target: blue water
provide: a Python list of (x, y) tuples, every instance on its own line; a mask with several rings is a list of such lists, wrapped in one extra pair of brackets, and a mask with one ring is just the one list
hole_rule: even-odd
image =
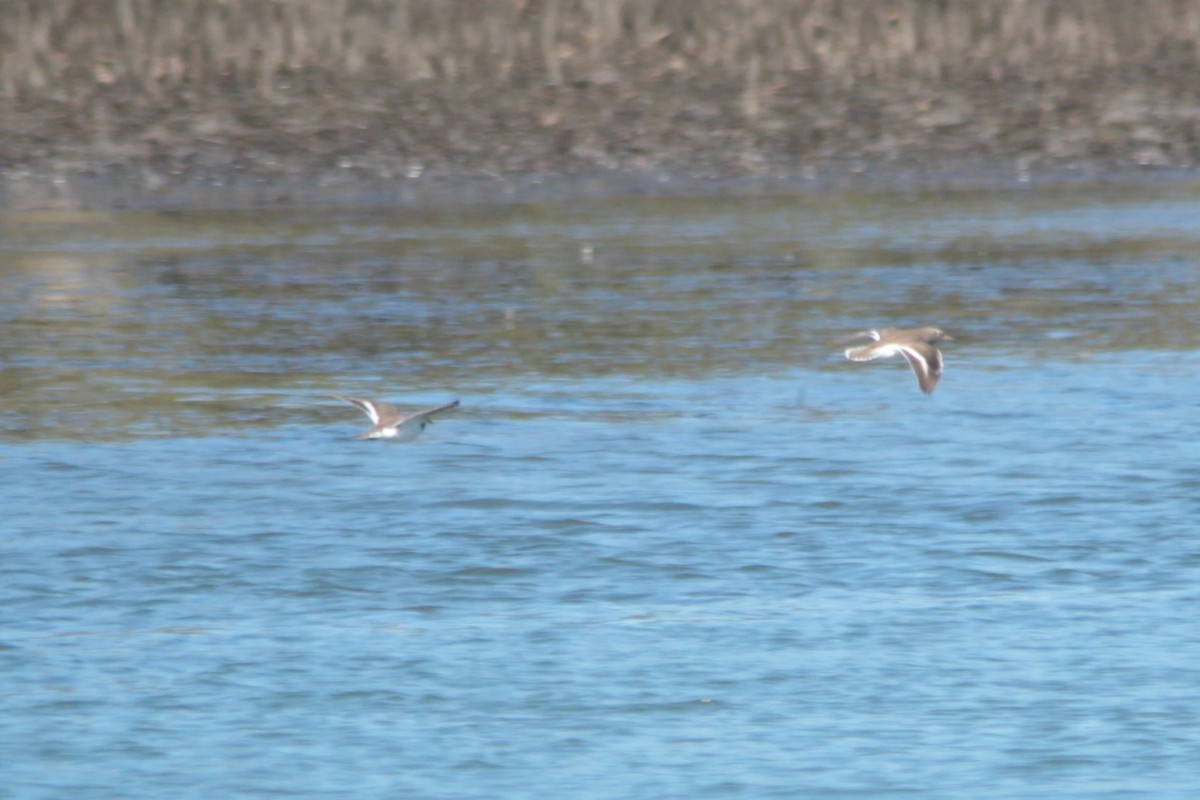
[[(1097, 253), (986, 243), (975, 264), (898, 232), (895, 241), (830, 245), (831, 266), (770, 251), (685, 253), (700, 228), (690, 213), (633, 223), (623, 210), (602, 216), (588, 238), (619, 229), (667, 248), (667, 268), (646, 266), (643, 241), (613, 241), (595, 272), (580, 271), (572, 243), (533, 246), (494, 262), (425, 240), (392, 275), (387, 259), (337, 260), (356, 245), (317, 234), (279, 263), (234, 248), (216, 256), (196, 234), (122, 246), (46, 302), (46, 269), (8, 267), (6, 279), (25, 283), (2, 310), (22, 344), (7, 349), (8, 414), (0, 444), (4, 516), (0, 522), (0, 798), (1191, 798), (1200, 784), (1200, 360), (1192, 333), (1167, 324), (1200, 300), (1198, 247), (1177, 228), (1129, 246), (1122, 201), (1059, 198), (1063, 231), (1087, 222)], [(851, 332), (848, 291), (865, 325), (910, 303), (958, 337), (946, 346), (946, 375), (931, 398), (901, 363), (848, 364), (829, 335)], [(320, 390), (376, 392), (411, 405), (459, 394), (462, 411), (443, 417), (412, 445), (352, 441), (367, 426), (354, 408), (323, 398)], [(363, 317), (403, 328), (411, 350), (330, 335), (360, 329)], [(91, 316), (146, 303), (131, 329), (96, 333)], [(357, 240), (403, 238), (373, 218), (337, 222)], [(299, 288), (276, 295), (223, 288), (254, 276)], [(943, 315), (918, 304), (919, 285), (936, 274)], [(38, 264), (52, 245), (26, 242), (9, 263)], [(924, 227), (965, 212), (953, 202), (925, 208)], [(72, 328), (34, 344), (35, 323), (51, 318)], [(519, 214), (498, 225), (505, 236), (542, 229)], [(478, 268), (490, 280), (447, 283), (446, 270)], [(1003, 199), (1016, 222), (1035, 200)], [(731, 200), (702, 217), (745, 214)], [(325, 348), (296, 346), (297, 336), (324, 337)], [(493, 348), (472, 327), (487, 319)], [(191, 332), (209, 325), (211, 350)], [(162, 280), (170, 267), (191, 283)]]

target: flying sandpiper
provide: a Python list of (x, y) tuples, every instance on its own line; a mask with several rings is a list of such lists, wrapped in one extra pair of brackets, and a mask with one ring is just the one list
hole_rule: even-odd
[(944, 340), (953, 342), (953, 338), (940, 329), (931, 327), (909, 329), (885, 328), (861, 332), (849, 338), (855, 339), (866, 337), (872, 339), (872, 343), (851, 348), (845, 351), (845, 358), (854, 361), (869, 361), (892, 356), (898, 353), (904, 356), (917, 378), (920, 389), (927, 394), (932, 393), (941, 375), (943, 367), (942, 354), (934, 344)]
[(461, 401), (455, 400), (446, 404), (408, 414), (403, 413), (394, 405), (379, 400), (358, 398), (334, 394), (329, 396), (356, 405), (369, 417), (374, 426), (354, 439), (385, 439), (403, 442), (411, 441), (417, 438), (427, 425), (431, 424), (433, 415), (458, 407)]

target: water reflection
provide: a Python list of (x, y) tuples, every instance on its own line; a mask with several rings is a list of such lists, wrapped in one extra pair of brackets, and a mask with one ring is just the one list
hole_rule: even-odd
[(464, 394), (531, 377), (656, 379), (837, 368), (838, 337), (868, 325), (934, 323), (954, 332), (961, 348), (982, 349), (1000, 359), (1086, 359), (1110, 351), (1196, 349), (1200, 238), (1190, 221), (1200, 217), (1200, 197), (1190, 185), (1133, 188), (939, 193), (875, 192), (759, 197), (632, 198), (431, 210), (369, 209), (8, 215), (0, 218), (0, 261), (4, 414), (1, 430), (9, 437), (55, 436), (49, 420), (85, 413), (94, 436), (179, 433), (275, 422), (267, 409), (285, 398), (335, 389), (383, 394)]

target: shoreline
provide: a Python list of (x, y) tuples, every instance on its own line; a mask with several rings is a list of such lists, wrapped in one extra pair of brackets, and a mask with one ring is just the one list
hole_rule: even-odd
[(724, 174), (615, 169), (601, 171), (509, 174), (432, 172), (414, 176), (384, 177), (353, 166), (330, 170), (271, 172), (241, 169), (213, 170), (201, 177), (182, 180), (162, 176), (138, 164), (110, 164), (103, 170), (75, 161), (28, 168), (0, 170), (0, 212), (53, 211), (202, 210), (345, 207), (463, 208), (522, 203), (607, 200), (636, 196), (763, 196), (851, 191), (910, 192), (945, 191), (1013, 191), (1085, 186), (1107, 187), (1200, 184), (1200, 169), (1112, 165), (1094, 162), (1026, 169), (1020, 160), (941, 161), (936, 165), (829, 161), (771, 174)]
[(511, 187), (604, 185), (606, 193), (642, 192), (669, 184), (783, 184), (820, 189), (848, 185), (928, 186), (1158, 179), (1200, 171), (1200, 51), (1189, 31), (1200, 29), (1200, 6), (1145, 0), (1132, 20), (1126, 2), (1102, 0), (1076, 5), (1047, 0), (982, 0), (968, 4), (856, 0), (498, 0), (476, 6), (443, 0), (381, 0), (342, 12), (323, 0), (230, 3), (184, 0), (165, 6), (152, 0), (14, 0), (14, 13), (0, 29), (0, 207), (84, 204), (116, 207), (156, 203), (310, 204), (314, 200), (452, 195), (466, 186), (501, 195)]

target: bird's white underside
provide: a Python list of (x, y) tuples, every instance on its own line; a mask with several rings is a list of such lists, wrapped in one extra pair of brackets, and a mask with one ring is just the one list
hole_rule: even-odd
[(892, 356), (902, 352), (903, 348), (900, 345), (890, 344), (880, 346), (872, 344), (851, 348), (845, 351), (845, 357), (850, 360), (857, 361), (869, 361)]
[(384, 428), (373, 435), (372, 438), (380, 438), (391, 439), (402, 442), (411, 441), (417, 438), (423, 430), (425, 425), (423, 420), (413, 418), (400, 423), (396, 426)]

